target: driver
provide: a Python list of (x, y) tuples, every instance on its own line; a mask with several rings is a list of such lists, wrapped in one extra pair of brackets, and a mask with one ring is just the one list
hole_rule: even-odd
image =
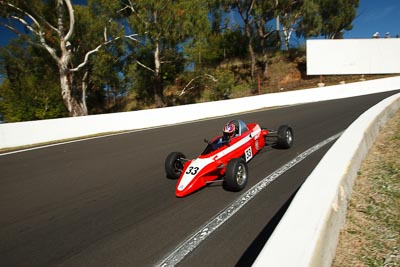
[(225, 125), (223, 129), (222, 142), (229, 142), (231, 140), (234, 135), (235, 131), (235, 125), (233, 123), (229, 123)]
[(210, 151), (213, 151), (230, 142), (230, 141), (234, 136), (235, 130), (235, 126), (234, 124), (230, 122), (224, 126), (222, 133), (222, 136), (215, 142), (211, 143), (212, 150)]

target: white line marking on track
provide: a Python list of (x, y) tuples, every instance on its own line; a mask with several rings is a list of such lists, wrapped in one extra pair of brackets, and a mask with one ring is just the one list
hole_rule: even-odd
[(229, 219), (260, 192), (280, 176), (313, 153), (329, 143), (339, 138), (343, 132), (341, 132), (321, 142), (305, 151), (263, 179), (243, 194), (228, 206), (221, 211), (181, 244), (155, 266), (162, 266), (160, 267), (170, 266), (174, 266), (184, 259), (183, 258), (193, 251), (202, 242), (224, 223)]

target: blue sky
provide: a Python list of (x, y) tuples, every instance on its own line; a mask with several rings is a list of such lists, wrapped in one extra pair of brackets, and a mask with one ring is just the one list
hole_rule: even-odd
[(370, 38), (375, 32), (379, 32), (382, 38), (388, 31), (393, 38), (396, 34), (400, 35), (400, 0), (360, 0), (360, 5), (357, 11), (357, 18), (353, 22), (353, 29), (350, 31), (345, 33), (344, 38)]
[[(400, 35), (400, 0), (360, 0), (360, 5), (357, 11), (357, 17), (353, 22), (353, 29), (350, 31), (345, 33), (344, 37), (347, 39), (354, 38), (371, 38), (375, 32), (379, 32), (381, 37), (385, 36), (385, 32), (390, 32), (391, 36), (395, 38), (396, 34)], [(7, 44), (10, 38), (14, 38), (16, 36), (5, 28), (0, 26), (0, 46), (3, 46)], [(83, 0), (75, 0), (74, 3), (80, 2), (81, 4)]]

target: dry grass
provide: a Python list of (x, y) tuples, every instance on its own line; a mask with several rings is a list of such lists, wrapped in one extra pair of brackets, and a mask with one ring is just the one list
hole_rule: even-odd
[(400, 145), (400, 111), (383, 128), (362, 165), (360, 169), (358, 177), (353, 188), (353, 193), (348, 208), (345, 227), (341, 231), (339, 243), (336, 256), (332, 266), (337, 267), (385, 266), (388, 267), (400, 266)]

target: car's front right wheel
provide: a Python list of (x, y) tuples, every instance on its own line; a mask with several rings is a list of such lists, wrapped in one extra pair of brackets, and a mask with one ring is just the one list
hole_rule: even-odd
[(240, 158), (235, 158), (230, 161), (229, 161), (227, 166), (224, 181), (225, 188), (231, 191), (240, 191), (245, 188), (246, 185), (248, 180), (248, 169), (247, 164), (244, 159)]
[(183, 153), (179, 152), (171, 152), (167, 157), (165, 161), (165, 170), (168, 178), (173, 179), (178, 179), (180, 176), (182, 172), (184, 164), (185, 156)]

